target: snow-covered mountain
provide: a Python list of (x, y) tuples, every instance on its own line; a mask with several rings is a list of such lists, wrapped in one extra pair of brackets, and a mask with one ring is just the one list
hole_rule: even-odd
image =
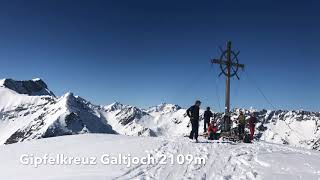
[(108, 123), (108, 124), (112, 125), (113, 129), (120, 134), (128, 135), (149, 136), (160, 136), (167, 135), (165, 136), (179, 135), (183, 135), (187, 130), (187, 125), (189, 121), (185, 114), (186, 110), (176, 105), (163, 103), (157, 106), (152, 107), (148, 109), (142, 109), (132, 106), (128, 105), (124, 105), (118, 102), (116, 102), (106, 106), (100, 108), (101, 115), (104, 116)]
[[(320, 150), (320, 113), (304, 111), (295, 111), (281, 110), (273, 111), (263, 110), (259, 111), (250, 109), (251, 110), (243, 110), (248, 118), (251, 111), (256, 113), (258, 120), (256, 127), (256, 139), (279, 144), (287, 144), (299, 147), (304, 147), (310, 149)], [(148, 129), (148, 132), (152, 132), (152, 136), (183, 136), (189, 133), (191, 127), (188, 127), (189, 119), (186, 115), (186, 110), (177, 105), (163, 103), (145, 110), (142, 114), (143, 110), (134, 109), (138, 112), (135, 119), (132, 112), (127, 114), (128, 110), (119, 108), (116, 113), (123, 116), (123, 114), (131, 115), (130, 117), (135, 120), (130, 121), (129, 125), (119, 126), (123, 128), (126, 127), (126, 132), (118, 131), (121, 134), (125, 134), (136, 135), (137, 133), (132, 134), (131, 127), (139, 127), (139, 129)], [(239, 114), (240, 110), (238, 109), (234, 109), (230, 118), (235, 122)], [(118, 116), (115, 121), (111, 122), (113, 127), (120, 124), (122, 117)], [(223, 113), (216, 113), (219, 125), (222, 121)], [(199, 131), (203, 132), (203, 119), (200, 123)], [(105, 119), (116, 119), (109, 116)], [(131, 106), (120, 105), (122, 108)], [(237, 127), (236, 123), (234, 123), (232, 127)], [(201, 117), (203, 114), (203, 110), (201, 110)], [(109, 105), (109, 109), (113, 106)], [(146, 136), (150, 134), (142, 134)], [(118, 107), (119, 103), (116, 103)]]
[[(186, 109), (174, 104), (167, 104), (165, 103), (145, 109), (141, 109), (137, 107), (123, 104), (116, 102), (106, 106), (100, 106), (92, 104), (81, 97), (75, 96), (71, 93), (67, 93), (61, 97), (56, 97), (42, 80), (38, 79), (26, 81), (17, 81), (9, 79), (0, 80), (0, 144), (8, 144), (33, 139), (73, 134), (86, 133), (111, 133), (135, 136), (164, 136), (168, 137), (183, 136), (189, 133), (191, 127), (188, 127), (189, 119), (186, 115)], [(271, 111), (263, 110), (259, 111), (250, 109), (245, 111), (247, 115), (251, 112), (256, 112), (258, 119), (256, 138), (264, 141), (282, 144), (286, 144), (313, 149), (320, 150), (320, 113), (301, 111)], [(232, 113), (232, 120), (236, 119), (239, 113), (240, 109), (234, 109)], [(217, 113), (218, 122), (221, 122), (222, 113)], [(203, 132), (203, 121), (201, 121), (199, 131)], [(201, 110), (201, 115), (203, 114), (203, 110)]]
[(146, 112), (136, 107), (127, 105), (124, 105), (118, 102), (116, 102), (106, 106), (105, 106), (99, 109), (100, 112), (103, 117), (107, 120), (108, 124), (112, 125), (113, 129), (120, 134), (128, 135), (145, 136), (156, 136), (153, 130), (151, 130), (148, 126), (144, 126), (144, 122), (148, 122), (152, 121), (152, 117)]
[(189, 131), (187, 125), (188, 127), (189, 119), (186, 115), (186, 110), (177, 105), (163, 103), (157, 106), (152, 107), (148, 109), (141, 109), (133, 106), (125, 105), (117, 102), (110, 105), (102, 107), (101, 113), (112, 127), (116, 131), (120, 134), (130, 135), (149, 136), (182, 136)]
[[(320, 113), (315, 112), (303, 111), (297, 111), (279, 110), (275, 111), (267, 110), (263, 110), (259, 111), (251, 109), (250, 110), (240, 109), (234, 109), (231, 114), (231, 119), (235, 123), (240, 111), (245, 112), (246, 117), (249, 118), (250, 114), (254, 112), (258, 119), (256, 126), (256, 134), (255, 132), (256, 139), (279, 144), (287, 144), (299, 147), (304, 147), (310, 149), (320, 150)], [(218, 117), (222, 117), (223, 113), (218, 113)], [(233, 122), (234, 129), (238, 124), (234, 123)]]
[(293, 145), (307, 148), (312, 149), (320, 150), (319, 144), (320, 140), (320, 113), (311, 112), (305, 111), (284, 111), (280, 110), (276, 111), (271, 111), (263, 110), (258, 112), (259, 122), (257, 125), (258, 135), (257, 137), (261, 140), (276, 143)]
[[(115, 133), (112, 128), (98, 112), (94, 111), (91, 104), (85, 100), (70, 93), (66, 94), (60, 98), (56, 98), (51, 91), (47, 89), (47, 85), (41, 80), (37, 79), (38, 80), (24, 81), (2, 80), (0, 86), (0, 144), (9, 144), (22, 141), (64, 135), (84, 133), (90, 132), (95, 133)], [(10, 82), (10, 86), (7, 86), (6, 82)], [(39, 88), (39, 83), (43, 89)], [(25, 87), (26, 91), (23, 90)]]
[(157, 113), (160, 114), (165, 114), (177, 111), (181, 109), (183, 109), (179, 106), (174, 104), (161, 103), (160, 105), (151, 107), (145, 111), (147, 112), (151, 114), (152, 114), (156, 115)]

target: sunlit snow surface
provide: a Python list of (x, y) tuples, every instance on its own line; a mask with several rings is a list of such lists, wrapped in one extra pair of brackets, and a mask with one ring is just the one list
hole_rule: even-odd
[[(96, 134), (66, 136), (43, 139), (35, 141), (25, 142), (4, 146), (0, 146), (0, 179), (7, 180), (30, 180), (57, 179), (61, 180), (114, 179), (216, 179), (269, 179), (293, 180), (296, 179), (316, 180), (320, 178), (320, 152), (280, 145), (258, 142), (251, 144), (235, 144), (212, 142), (202, 139), (196, 144), (183, 137), (169, 139), (158, 137), (131, 137), (120, 135)], [(31, 165), (22, 165), (19, 161), (21, 155), (26, 153), (41, 157), (48, 152), (52, 156), (59, 154), (76, 157), (90, 157), (95, 156), (99, 158), (105, 153), (116, 156), (120, 153), (123, 154), (131, 154), (131, 156), (143, 157), (149, 154), (158, 157), (163, 154), (184, 155), (190, 154), (196, 157), (206, 158), (205, 164), (186, 163), (181, 165), (176, 163), (164, 165), (157, 164), (141, 165), (134, 165), (130, 167), (126, 167), (126, 165), (104, 165), (100, 163), (96, 165), (41, 165), (37, 169)]]

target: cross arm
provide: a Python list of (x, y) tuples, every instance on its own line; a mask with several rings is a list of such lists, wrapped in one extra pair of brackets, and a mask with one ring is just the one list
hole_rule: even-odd
[[(229, 65), (228, 64), (228, 63), (229, 62), (218, 59), (212, 59), (211, 62), (213, 64)], [(243, 69), (245, 67), (244, 64), (231, 63), (231, 66), (239, 67)]]

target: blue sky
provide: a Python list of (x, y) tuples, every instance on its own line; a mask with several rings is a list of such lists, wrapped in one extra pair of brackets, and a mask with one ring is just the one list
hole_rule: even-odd
[(39, 77), (45, 80), (51, 90), (58, 95), (71, 91), (97, 104), (108, 104), (114, 101), (145, 107), (165, 102), (188, 106), (198, 99), (202, 100), (204, 106), (211, 105), (216, 111), (223, 110), (225, 77), (217, 77), (219, 70), (217, 66), (210, 66), (209, 59), (220, 56), (218, 46), (224, 46), (227, 40), (232, 40), (234, 48), (241, 51), (239, 58), (246, 66), (245, 72), (240, 73), (241, 80), (232, 80), (231, 89), (231, 106), (263, 108), (272, 109), (257, 89), (258, 86), (276, 108), (293, 109), (320, 110), (320, 76), (319, 65), (320, 39), (319, 2), (315, 1), (230, 1), (140, 1), (107, 1), (75, 1), (70, 0), (22, 1), (0, 1), (0, 78), (28, 79)]

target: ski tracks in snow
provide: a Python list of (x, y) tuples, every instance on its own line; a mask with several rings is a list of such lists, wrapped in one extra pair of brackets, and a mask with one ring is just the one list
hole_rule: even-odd
[[(194, 143), (185, 138), (179, 138), (171, 140), (164, 140), (160, 147), (146, 151), (154, 157), (159, 157), (165, 155), (172, 155), (175, 157), (179, 155), (191, 155), (195, 158), (205, 159), (205, 163), (199, 163), (195, 162), (179, 164), (177, 162), (165, 164), (162, 164), (158, 162), (154, 164), (143, 165), (139, 165), (126, 170), (124, 174), (115, 179), (137, 179), (141, 180), (158, 179), (171, 179), (175, 180), (179, 179), (184, 180), (190, 179), (191, 180), (195, 179), (204, 180), (208, 179), (213, 180), (259, 180), (263, 179), (258, 172), (260, 172), (258, 168), (268, 168), (272, 165), (258, 158), (263, 153), (269, 154), (268, 153), (283, 151), (287, 152), (293, 151), (297, 152), (299, 150), (286, 147), (270, 145), (264, 143), (260, 144), (246, 144), (242, 143), (236, 144), (213, 142), (204, 140), (199, 143)], [(301, 150), (301, 153), (309, 153), (304, 151)]]
[[(168, 158), (169, 156), (173, 156), (175, 160), (171, 164), (170, 159), (167, 159), (167, 164), (162, 164), (158, 161), (154, 164), (140, 165), (127, 169), (125, 173), (114, 179), (139, 179), (143, 180), (156, 179), (198, 179), (202, 180), (209, 179), (232, 179), (236, 176), (240, 179), (259, 179), (256, 172), (252, 170), (248, 172), (248, 169), (252, 168), (248, 162), (254, 160), (251, 152), (242, 151), (236, 145), (219, 143), (213, 143), (206, 141), (198, 143), (193, 143), (186, 139), (179, 138), (172, 140), (164, 140), (163, 144), (158, 148), (145, 151), (148, 153), (157, 158), (165, 156)], [(198, 163), (201, 162), (195, 160), (190, 163), (186, 162), (180, 165), (175, 158), (179, 155), (192, 155), (193, 159), (201, 159), (206, 160), (202, 163)]]

